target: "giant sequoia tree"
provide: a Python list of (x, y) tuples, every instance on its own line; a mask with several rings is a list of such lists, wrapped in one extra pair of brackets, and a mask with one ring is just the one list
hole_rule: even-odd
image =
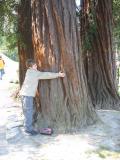
[[(30, 57), (34, 57), (36, 60), (38, 65), (38, 69), (45, 71), (57, 72), (61, 70), (65, 72), (67, 76), (63, 79), (45, 80), (40, 82), (38, 87), (40, 103), (41, 108), (40, 109), (38, 125), (43, 126), (50, 126), (57, 130), (61, 130), (66, 131), (71, 130), (78, 129), (82, 127), (87, 124), (94, 123), (92, 122), (96, 119), (96, 115), (91, 102), (88, 92), (86, 80), (81, 54), (81, 49), (78, 31), (77, 30), (76, 13), (75, 8), (75, 4), (74, 0), (67, 0), (63, 1), (53, 0), (21, 0), (21, 12), (19, 12), (19, 29), (21, 33), (24, 40), (25, 46), (19, 47), (20, 64), (25, 64), (25, 60)], [(24, 78), (22, 72), (24, 72), (25, 67), (21, 65), (21, 73), (22, 77), (21, 80), (25, 79)], [(32, 46), (33, 50), (29, 48)]]
[(81, 37), (83, 49), (83, 52), (84, 64), (87, 77), (88, 84), (90, 92), (94, 105), (99, 108), (106, 108), (111, 109), (109, 108), (118, 109), (119, 107), (119, 96), (118, 96), (115, 84), (115, 58), (112, 47), (112, 0), (97, 0), (99, 1), (93, 0), (95, 1), (89, 0), (83, 0), (81, 6), (82, 4), (81, 17)]

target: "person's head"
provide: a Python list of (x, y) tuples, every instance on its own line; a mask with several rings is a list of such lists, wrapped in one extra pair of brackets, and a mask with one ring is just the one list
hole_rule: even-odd
[(29, 68), (37, 69), (37, 67), (36, 62), (32, 59), (28, 59), (26, 62), (26, 67)]

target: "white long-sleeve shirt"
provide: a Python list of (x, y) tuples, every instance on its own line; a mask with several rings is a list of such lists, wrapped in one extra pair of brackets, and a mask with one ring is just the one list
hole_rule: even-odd
[(27, 70), (24, 82), (23, 83), (22, 87), (20, 91), (20, 95), (25, 96), (30, 96), (35, 97), (36, 92), (38, 84), (38, 81), (41, 79), (52, 79), (57, 78), (59, 77), (59, 73), (45, 72), (41, 72), (37, 70), (31, 68)]

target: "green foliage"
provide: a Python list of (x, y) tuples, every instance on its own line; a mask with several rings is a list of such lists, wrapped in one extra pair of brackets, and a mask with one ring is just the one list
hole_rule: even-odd
[(5, 33), (5, 35), (9, 33), (9, 34), (14, 32), (16, 31), (17, 17), (17, 12), (18, 0), (8, 0), (10, 1), (6, 0), (2, 0), (1, 2), (0, 0), (0, 27), (1, 25), (0, 30), (0, 34), (4, 35)]
[(10, 50), (5, 52), (4, 54), (13, 60), (18, 62), (19, 61), (18, 56), (19, 55), (15, 53), (17, 53), (17, 48), (15, 48), (14, 51), (10, 51)]
[[(9, 39), (5, 40), (7, 39), (6, 38), (5, 36), (1, 36), (3, 37), (0, 37), (0, 53), (2, 53), (6, 55), (10, 58), (16, 61), (18, 61), (18, 53), (17, 55), (18, 51), (17, 46), (15, 44), (16, 42), (14, 37), (11, 38), (10, 39), (11, 41), (12, 39), (13, 38), (13, 42), (12, 41), (10, 45)], [(8, 39), (10, 37), (7, 37)], [(12, 45), (13, 44), (13, 47)]]
[(91, 48), (91, 39), (90, 41), (91, 37), (89, 34), (86, 34), (84, 38), (83, 46), (83, 50), (86, 51), (90, 50)]
[(84, 40), (83, 45), (84, 43), (83, 49), (86, 50), (91, 50), (92, 45), (91, 44), (92, 40), (93, 42), (93, 36), (97, 33), (97, 29), (96, 18), (95, 8), (92, 1), (91, 2), (91, 6), (89, 12), (88, 16), (87, 14), (88, 18), (88, 24), (86, 32), (84, 38)]
[(0, 46), (0, 50), (7, 50), (7, 53), (11, 53), (16, 52), (17, 42), (17, 38), (18, 40), (17, 36), (18, 28), (17, 30), (18, 23), (17, 25), (18, 21), (18, 17), (17, 12), (19, 1), (17, 0), (0, 0), (0, 43), (1, 41)]
[(113, 0), (113, 27), (114, 31), (113, 29), (114, 33), (113, 31), (114, 37), (115, 38), (117, 42), (115, 42), (119, 45), (118, 46), (120, 50), (120, 1), (118, 0)]
[(120, 1), (118, 0), (113, 0), (113, 15), (114, 21), (115, 33), (120, 33)]

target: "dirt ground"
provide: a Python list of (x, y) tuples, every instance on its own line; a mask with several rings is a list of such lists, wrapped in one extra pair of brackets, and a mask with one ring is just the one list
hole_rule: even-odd
[(70, 134), (54, 134), (51, 136), (40, 135), (34, 136), (29, 136), (23, 132), (23, 117), (20, 103), (15, 101), (11, 97), (11, 92), (18, 86), (13, 83), (9, 83), (9, 80), (4, 78), (0, 83), (0, 160), (20, 160), (18, 159), (27, 160), (104, 160), (120, 160), (120, 112), (111, 110), (102, 110), (96, 111), (101, 120), (102, 121), (86, 128), (78, 133)]

